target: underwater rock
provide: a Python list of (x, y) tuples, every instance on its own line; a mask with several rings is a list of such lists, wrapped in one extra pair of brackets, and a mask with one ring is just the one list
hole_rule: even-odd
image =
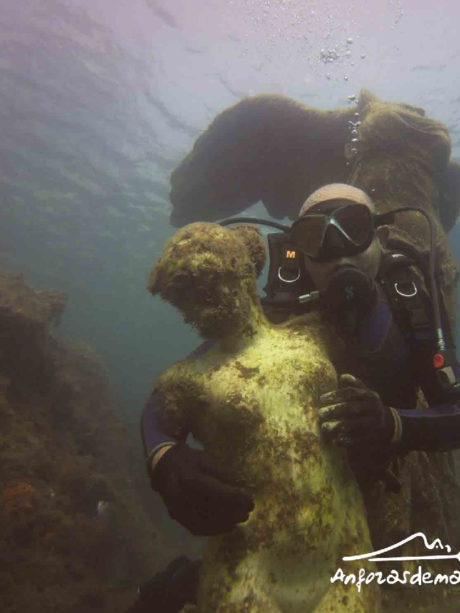
[(25, 333), (38, 334), (45, 332), (48, 324), (53, 323), (57, 326), (67, 305), (68, 299), (68, 293), (52, 290), (34, 290), (25, 284), (22, 274), (0, 270), (0, 330), (3, 336), (21, 336)]
[(12, 333), (17, 333), (19, 329), (39, 330), (44, 328), (48, 322), (49, 310), (48, 304), (40, 298), (36, 292), (25, 284), (23, 275), (19, 273), (12, 273), (4, 271), (0, 271), (0, 324), (4, 332), (8, 329)]
[(36, 488), (30, 484), (25, 482), (20, 482), (13, 485), (8, 486), (2, 491), (3, 507), (4, 513), (8, 515), (13, 512), (32, 508), (31, 499), (36, 490)]
[[(220, 113), (196, 141), (192, 149), (172, 173), (170, 199), (173, 206), (170, 223), (177, 228), (194, 221), (213, 221), (237, 214), (261, 200), (271, 217), (296, 219), (302, 204), (313, 191), (328, 183), (347, 183), (365, 188), (356, 180), (355, 171), (360, 164), (373, 165), (375, 153), (384, 154), (390, 162), (397, 162), (397, 168), (416, 183), (419, 169), (429, 174), (434, 191), (430, 205), (438, 209), (445, 232), (449, 231), (457, 218), (460, 207), (456, 166), (449, 168), (451, 145), (446, 126), (440, 122), (426, 117), (423, 109), (409, 104), (384, 102), (367, 90), (362, 89), (356, 106), (326, 111), (313, 108), (281, 95), (260, 95), (244, 99)], [(386, 182), (393, 191), (389, 206), (393, 208), (408, 198), (399, 189), (400, 180), (384, 172), (384, 168), (375, 166), (373, 177), (378, 185), (370, 187), (377, 190), (381, 182)], [(354, 138), (350, 141), (350, 125), (354, 130)]]
[(308, 195), (323, 184), (333, 182), (345, 182), (348, 172), (343, 152), (348, 135), (348, 121), (353, 118), (354, 108), (329, 111), (322, 111), (308, 106), (281, 95), (266, 94), (247, 98), (220, 113), (196, 141), (192, 150), (172, 173), (170, 199), (173, 206), (170, 223), (177, 228), (193, 221), (213, 221), (237, 214), (258, 201), (262, 201), (271, 217), (278, 219), (287, 217), (295, 219), (302, 204)]
[[(38, 611), (60, 611), (68, 613), (93, 610), (92, 602), (100, 613), (113, 613), (127, 608), (139, 583), (170, 555), (161, 538), (153, 542), (152, 509), (144, 507), (137, 488), (137, 481), (142, 458), (135, 432), (130, 432), (118, 411), (118, 402), (111, 387), (106, 368), (94, 350), (84, 343), (65, 341), (49, 334), (49, 323), (61, 313), (66, 300), (65, 294), (49, 290), (35, 291), (25, 283), (22, 275), (1, 270), (0, 275), (0, 553), (0, 608), (3, 613), (30, 613)], [(104, 501), (102, 517), (97, 515), (98, 501)], [(120, 580), (124, 586), (110, 588)]]
[(61, 322), (62, 316), (68, 303), (69, 295), (65, 292), (46, 289), (48, 290), (37, 290), (36, 293), (40, 300), (48, 305), (49, 314), (48, 317), (48, 321), (57, 327)]
[(447, 169), (441, 178), (440, 185), (440, 197), (442, 204), (438, 207), (442, 225), (447, 233), (452, 229), (456, 222), (459, 213), (460, 205), (460, 163), (456, 160), (451, 160)]
[(68, 300), (67, 293), (51, 290), (34, 290), (25, 283), (22, 274), (0, 270), (0, 369), (10, 382), (9, 388), (11, 392), (21, 393), (26, 391), (29, 383), (33, 386), (37, 385), (46, 388), (54, 377), (55, 359), (52, 355), (52, 344), (49, 340), (48, 333), (49, 324), (58, 325)]
[[(204, 356), (182, 360), (159, 376), (156, 385), (165, 398), (163, 418), (172, 434), (190, 430), (215, 462), (246, 482), (255, 494), (255, 508), (248, 520), (228, 534), (210, 538), (204, 556), (197, 608), (203, 613), (245, 610), (249, 613), (300, 613), (351, 610), (357, 613), (380, 612), (380, 593), (375, 582), (362, 590), (330, 580), (340, 567), (348, 575), (364, 567), (369, 573), (375, 566), (369, 561), (343, 562), (342, 557), (371, 552), (372, 548), (362, 496), (343, 451), (324, 443), (320, 436), (318, 421), (319, 395), (337, 387), (336, 372), (329, 357), (334, 351), (335, 336), (319, 315), (300, 316), (281, 326), (271, 325), (262, 312), (255, 283), (256, 268), (245, 245), (249, 235), (208, 223), (195, 223), (180, 230), (167, 242), (163, 256), (150, 273), (148, 289), (174, 305), (204, 338), (216, 339), (216, 343)], [(261, 234), (251, 230), (252, 254), (263, 251)]]

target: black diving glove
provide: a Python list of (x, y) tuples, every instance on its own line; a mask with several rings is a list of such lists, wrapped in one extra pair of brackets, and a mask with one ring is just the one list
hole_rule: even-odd
[(168, 509), (169, 515), (189, 530), (194, 536), (212, 536), (229, 532), (238, 524), (246, 521), (254, 507), (253, 495), (227, 474), (223, 469), (217, 468), (204, 451), (189, 448), (185, 443), (178, 443), (166, 451), (150, 474), (152, 488), (159, 492)]
[(367, 387), (363, 382), (349, 374), (342, 374), (339, 379), (339, 389), (320, 396), (320, 401), (323, 406), (319, 411), (321, 431), (325, 438), (338, 446), (347, 448), (350, 464), (359, 482), (365, 484), (378, 480), (384, 481), (390, 491), (397, 493), (401, 486), (396, 476), (389, 470), (389, 466), (396, 456), (396, 450), (391, 443), (399, 440), (401, 433), (401, 421), (395, 410), (383, 404), (379, 394)]
[(331, 441), (338, 446), (346, 447), (361, 446), (390, 446), (395, 430), (396, 418), (392, 409), (383, 404), (378, 394), (366, 386), (358, 379), (349, 374), (341, 374), (339, 381), (339, 389), (322, 395), (319, 400), (323, 406), (319, 411), (321, 430), (326, 439)]
[(201, 560), (191, 561), (185, 556), (180, 556), (172, 561), (165, 569), (159, 572), (139, 588), (135, 602), (125, 613), (151, 613), (155, 611), (159, 613), (179, 613), (187, 603), (197, 604), (197, 591), (200, 578)]

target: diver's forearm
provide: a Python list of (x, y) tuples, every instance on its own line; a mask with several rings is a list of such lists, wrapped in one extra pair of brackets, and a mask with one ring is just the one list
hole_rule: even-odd
[(155, 456), (168, 444), (172, 445), (178, 442), (178, 438), (167, 431), (163, 423), (162, 416), (162, 397), (160, 393), (154, 390), (143, 408), (141, 419), (141, 433), (144, 449), (145, 457)]
[(149, 455), (150, 470), (152, 473), (159, 461), (164, 454), (172, 447), (177, 443), (166, 443), (158, 448), (154, 448)]
[(401, 421), (401, 435), (398, 447), (404, 452), (413, 450), (426, 451), (445, 451), (460, 448), (460, 408), (455, 404), (440, 404), (425, 410), (421, 409), (407, 410), (396, 410)]

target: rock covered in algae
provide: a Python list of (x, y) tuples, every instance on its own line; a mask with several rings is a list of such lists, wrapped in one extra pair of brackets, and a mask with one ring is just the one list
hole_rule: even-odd
[[(380, 187), (392, 189), (391, 209), (410, 198), (412, 205), (417, 205), (417, 196), (430, 189), (431, 205), (439, 214), (446, 233), (452, 228), (460, 210), (460, 174), (458, 162), (450, 160), (451, 144), (446, 125), (426, 116), (423, 109), (409, 104), (384, 102), (364, 88), (354, 104), (342, 109), (324, 110), (310, 107), (285, 96), (270, 94), (249, 97), (222, 111), (196, 141), (192, 149), (172, 173), (170, 198), (173, 208), (170, 221), (176, 228), (195, 221), (212, 221), (237, 214), (261, 200), (271, 217), (296, 219), (300, 208), (308, 196), (318, 188), (328, 183), (343, 182), (366, 188), (352, 176), (363, 160), (374, 168), (372, 188), (379, 192)], [(405, 179), (421, 183), (421, 192), (414, 197), (403, 189)], [(397, 162), (390, 170), (373, 162), (383, 154), (387, 160)], [(430, 178), (431, 184), (425, 185), (426, 175)]]
[[(0, 517), (0, 609), (2, 613), (19, 613), (58, 611), (69, 613), (92, 611), (103, 613), (126, 610), (140, 581), (162, 564), (160, 556), (167, 556), (168, 543), (158, 537), (152, 548), (152, 508), (147, 513), (135, 484), (139, 473), (135, 460), (138, 441), (130, 437), (122, 420), (107, 370), (95, 351), (84, 342), (54, 337), (48, 329), (59, 316), (67, 299), (66, 294), (52, 290), (35, 290), (28, 285), (21, 274), (0, 270)], [(97, 513), (99, 500), (109, 501), (113, 511), (102, 516)]]
[[(365, 510), (359, 489), (342, 452), (324, 444), (320, 437), (317, 416), (319, 396), (337, 386), (336, 374), (329, 357), (335, 342), (331, 331), (318, 316), (303, 316), (281, 326), (270, 325), (261, 310), (255, 284), (256, 268), (249, 254), (262, 254), (261, 233), (250, 230), (253, 246), (250, 252), (246, 247), (249, 236), (209, 223), (196, 223), (181, 229), (166, 245), (164, 254), (151, 273), (148, 287), (152, 294), (158, 294), (178, 308), (203, 337), (215, 339), (215, 343), (205, 355), (179, 362), (157, 378), (157, 386), (165, 397), (163, 418), (172, 432), (191, 431), (214, 461), (245, 481), (254, 491), (255, 508), (247, 522), (238, 525), (231, 533), (211, 538), (205, 551), (198, 606), (200, 612), (302, 613), (347, 610), (359, 613), (380, 611), (380, 595), (376, 583), (358, 591), (356, 586), (330, 581), (339, 567), (347, 574), (358, 572), (358, 563), (342, 561), (342, 557), (372, 551)], [(359, 567), (371, 572), (373, 563), (359, 561)]]

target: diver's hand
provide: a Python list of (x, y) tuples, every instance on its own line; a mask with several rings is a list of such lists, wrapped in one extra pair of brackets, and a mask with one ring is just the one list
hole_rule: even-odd
[(168, 509), (170, 517), (176, 520), (196, 536), (211, 536), (229, 532), (239, 523), (245, 522), (254, 508), (254, 501), (251, 493), (229, 476), (224, 470), (217, 468), (204, 451), (192, 449), (183, 443), (178, 443), (167, 450), (156, 465), (151, 475), (152, 488), (159, 492)]
[(348, 447), (362, 446), (364, 447), (389, 445), (393, 438), (397, 421), (396, 411), (384, 405), (377, 393), (367, 387), (358, 379), (349, 374), (342, 374), (339, 380), (339, 388), (335, 391), (324, 394), (320, 397), (320, 401), (323, 406), (319, 411), (319, 415), (322, 434), (337, 446)]

